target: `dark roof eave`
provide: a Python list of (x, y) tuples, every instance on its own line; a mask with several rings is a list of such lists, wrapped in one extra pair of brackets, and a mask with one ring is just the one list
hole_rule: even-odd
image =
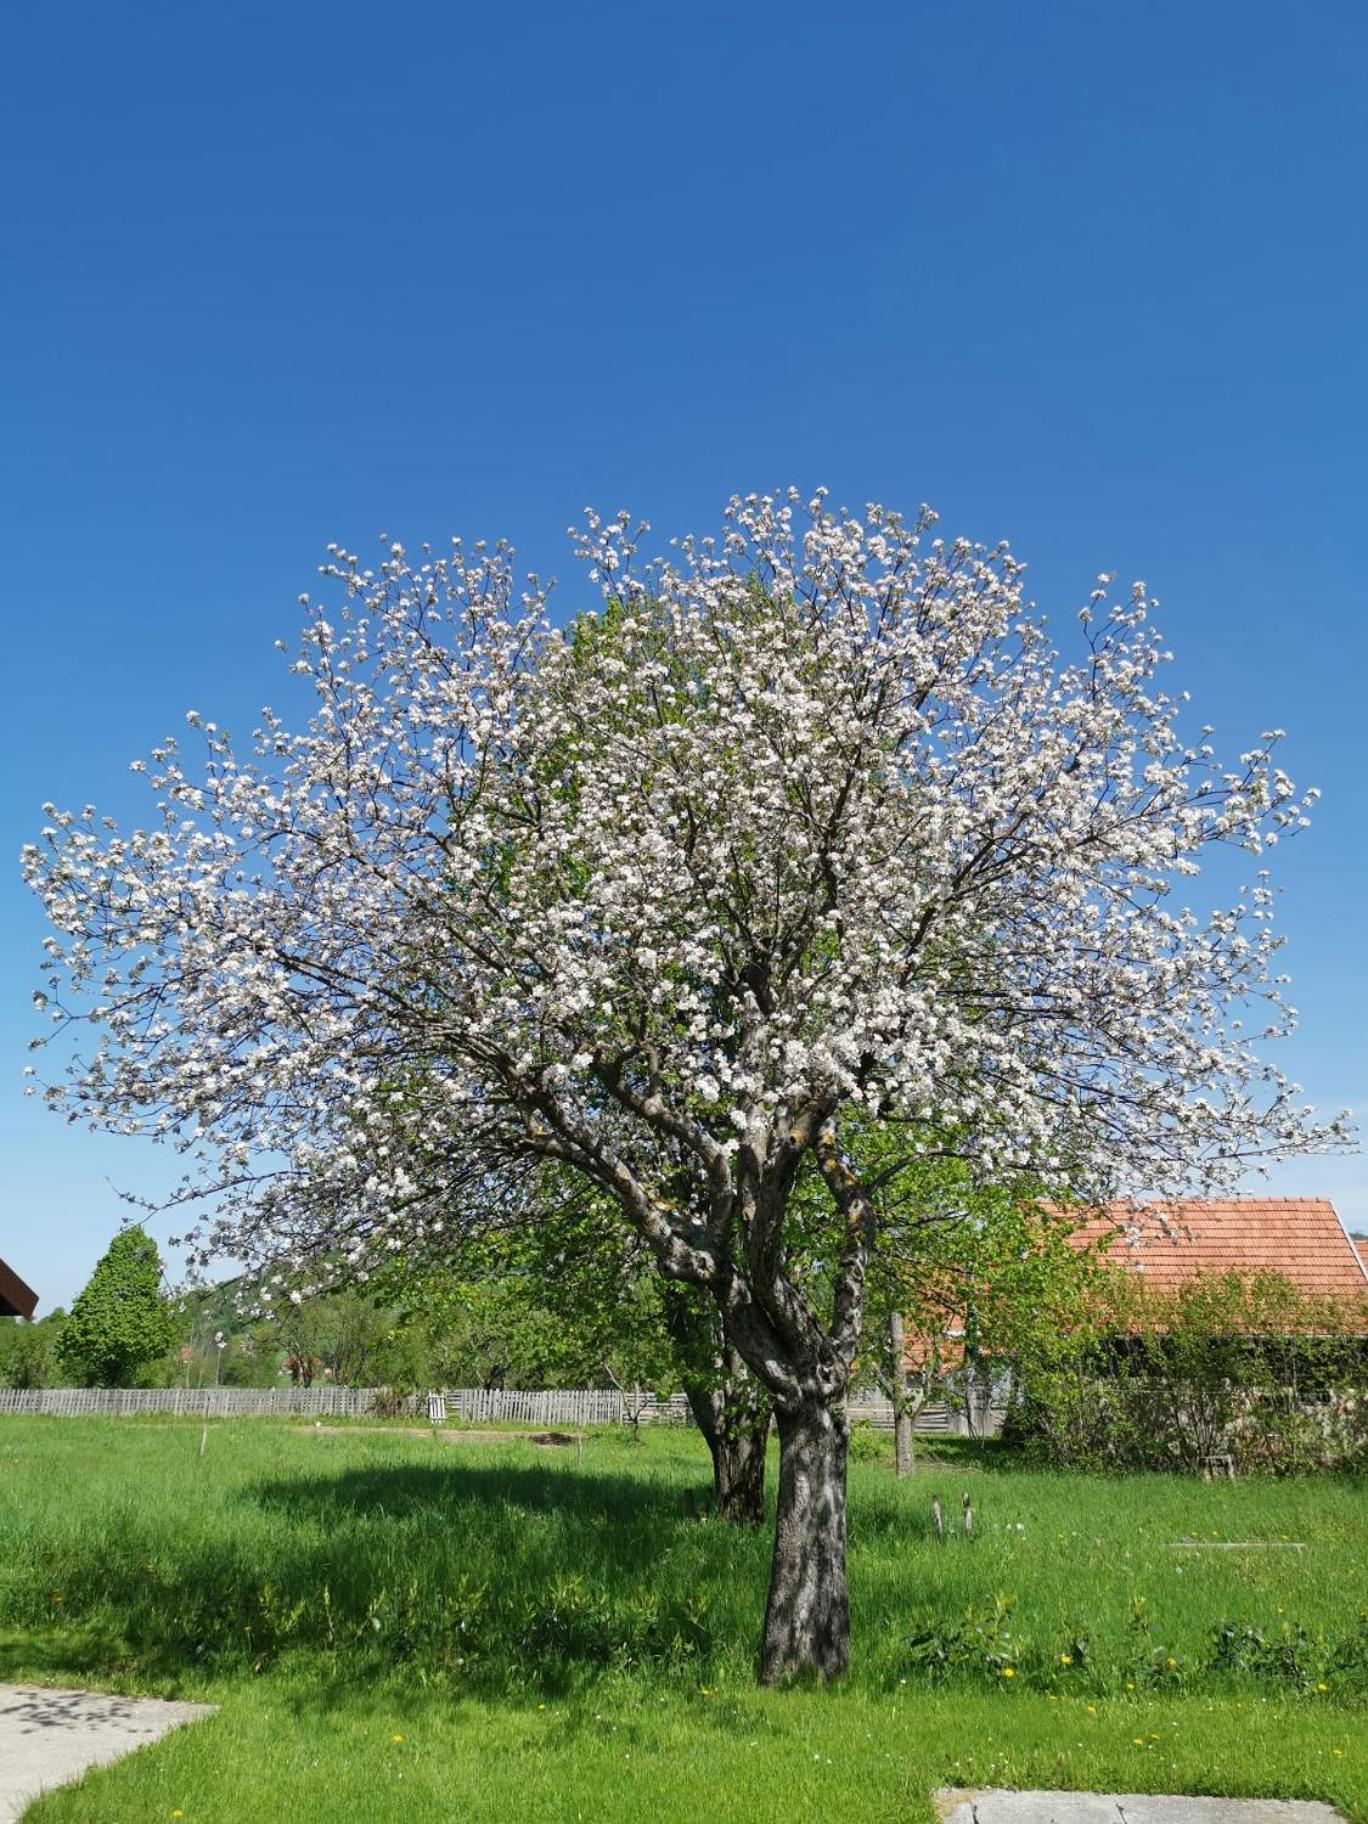
[(0, 1315), (14, 1317), (32, 1318), (38, 1302), (37, 1294), (8, 1267), (4, 1261), (0, 1259)]

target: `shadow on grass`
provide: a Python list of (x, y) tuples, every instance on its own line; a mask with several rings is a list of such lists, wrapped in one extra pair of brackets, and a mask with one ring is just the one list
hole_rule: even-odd
[(705, 1490), (662, 1478), (534, 1465), (471, 1463), (447, 1459), (434, 1464), (369, 1465), (335, 1471), (322, 1470), (257, 1482), (244, 1491), (244, 1498), (297, 1519), (324, 1519), (332, 1525), (347, 1517), (391, 1519), (449, 1511), (472, 1503), (500, 1505), (551, 1513), (573, 1513), (583, 1525), (608, 1520), (630, 1527), (671, 1526), (697, 1519), (706, 1509)]
[[(322, 1686), (395, 1676), (473, 1696), (570, 1692), (614, 1670), (662, 1677), (715, 1675), (721, 1659), (750, 1663), (764, 1591), (768, 1541), (700, 1515), (700, 1488), (689, 1480), (526, 1464), (448, 1461), (320, 1467), (227, 1490), (222, 1508), (170, 1527), (163, 1513), (136, 1508), (36, 1559), (10, 1585), (6, 1611), (36, 1645), (61, 1616), (61, 1670), (195, 1687), (215, 1677), (313, 1667)], [(10, 1664), (37, 1670), (32, 1651), (15, 1647)]]

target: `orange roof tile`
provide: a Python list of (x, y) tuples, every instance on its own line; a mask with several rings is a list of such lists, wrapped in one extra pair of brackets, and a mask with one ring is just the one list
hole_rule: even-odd
[(1173, 1290), (1199, 1274), (1275, 1272), (1307, 1294), (1350, 1298), (1368, 1293), (1368, 1261), (1356, 1250), (1329, 1199), (1317, 1198), (1234, 1197), (1220, 1200), (1119, 1201), (1095, 1213), (1075, 1232), (1077, 1242), (1094, 1241), (1110, 1230), (1117, 1233), (1106, 1258), (1141, 1274), (1159, 1290)]

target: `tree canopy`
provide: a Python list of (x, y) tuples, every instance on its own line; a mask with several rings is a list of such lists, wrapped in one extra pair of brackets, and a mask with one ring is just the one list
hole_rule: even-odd
[[(953, 1156), (981, 1183), (1025, 1177), (1082, 1200), (1137, 1186), (1176, 1192), (1230, 1182), (1254, 1156), (1333, 1143), (1255, 1042), (1288, 1030), (1264, 872), (1228, 908), (1199, 913), (1175, 903), (1175, 890), (1218, 845), (1259, 858), (1310, 810), (1275, 760), (1275, 731), (1222, 767), (1205, 737), (1185, 740), (1144, 586), (1114, 601), (1105, 578), (1083, 608), (1073, 656), (1060, 657), (1022, 593), (1022, 567), (1008, 549), (936, 538), (933, 514), (851, 513), (794, 494), (733, 499), (718, 533), (646, 562), (630, 519), (587, 517), (577, 548), (602, 599), (601, 633), (553, 626), (541, 584), (518, 585), (505, 547), (387, 553), (377, 568), (335, 548), (295, 666), (318, 700), (301, 732), (268, 713), (241, 758), (224, 730), (191, 714), (203, 751), (193, 764), (170, 739), (149, 757), (156, 821), (125, 836), (87, 810), (57, 812), (24, 864), (50, 915), (50, 1009), (59, 1028), (88, 1021), (99, 1040), (48, 1093), (97, 1124), (162, 1134), (193, 1157), (184, 1195), (212, 1204), (200, 1244), (258, 1264), (370, 1273), (387, 1258), (438, 1256), (459, 1241), (459, 1211), (535, 1220), (530, 1184), (549, 1161), (612, 1200), (666, 1278), (699, 1288), (773, 1402), (782, 1444), (776, 1560), (762, 1661), (767, 1678), (846, 1664), (843, 1398), (860, 1340), (881, 1202), (852, 1139), (876, 1128), (899, 1160)], [(798, 1265), (816, 1251), (830, 1266), (810, 1284)]]
[(113, 1387), (136, 1385), (140, 1372), (170, 1349), (175, 1326), (163, 1292), (162, 1266), (155, 1243), (140, 1225), (120, 1230), (96, 1266), (87, 1285), (76, 1298), (58, 1338), (57, 1351), (61, 1364), (87, 1385)]

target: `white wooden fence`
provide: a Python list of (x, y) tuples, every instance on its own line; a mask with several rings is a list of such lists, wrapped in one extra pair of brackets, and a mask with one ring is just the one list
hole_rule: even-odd
[(169, 1414), (210, 1417), (286, 1415), (353, 1417), (370, 1412), (375, 1390), (329, 1387), (257, 1389), (232, 1387), (137, 1389), (50, 1389), (21, 1391), (0, 1389), (0, 1412), (68, 1416), (130, 1416), (146, 1414)]
[[(227, 1418), (252, 1416), (361, 1417), (373, 1411), (377, 1389), (324, 1386), (261, 1389), (221, 1386), (208, 1388), (0, 1390), (0, 1413), (69, 1416), (129, 1416), (153, 1414)], [(625, 1424), (633, 1402), (616, 1389), (494, 1390), (444, 1389), (447, 1422), (523, 1424), (538, 1427)], [(851, 1418), (881, 1429), (892, 1429), (892, 1407), (885, 1397), (856, 1392), (850, 1399)], [(668, 1399), (647, 1399), (641, 1414), (643, 1423), (688, 1424), (691, 1417), (685, 1396), (679, 1392)], [(955, 1427), (946, 1405), (927, 1405), (917, 1414), (916, 1429), (921, 1432), (946, 1432)], [(426, 1415), (426, 1394), (408, 1396), (403, 1411), (418, 1418)]]
[[(626, 1421), (634, 1401), (616, 1389), (543, 1390), (535, 1391), (470, 1389), (445, 1390), (448, 1417), (477, 1422), (516, 1422), (539, 1426), (620, 1424)], [(679, 1392), (666, 1399), (647, 1398), (641, 1410), (642, 1422), (685, 1424), (692, 1421), (686, 1397)]]
[[(864, 1390), (855, 1390), (848, 1397), (848, 1411), (852, 1422), (866, 1424), (876, 1429), (892, 1431), (894, 1421), (891, 1401), (884, 1395)], [(941, 1434), (956, 1430), (955, 1417), (945, 1403), (929, 1403), (922, 1404), (914, 1418), (914, 1431), (925, 1434)]]
[[(33, 1414), (67, 1416), (126, 1416), (160, 1414), (223, 1418), (253, 1416), (360, 1417), (372, 1412), (378, 1390), (324, 1386), (263, 1389), (233, 1387), (141, 1389), (50, 1389), (21, 1391), (0, 1389), (0, 1414)], [(520, 1423), (538, 1427), (619, 1424), (626, 1420), (624, 1395), (613, 1389), (519, 1391), (514, 1390), (456, 1389), (444, 1391), (448, 1421)], [(691, 1416), (683, 1393), (664, 1400), (646, 1400), (641, 1422), (687, 1424)], [(426, 1394), (407, 1396), (401, 1410), (416, 1417), (426, 1414)]]

